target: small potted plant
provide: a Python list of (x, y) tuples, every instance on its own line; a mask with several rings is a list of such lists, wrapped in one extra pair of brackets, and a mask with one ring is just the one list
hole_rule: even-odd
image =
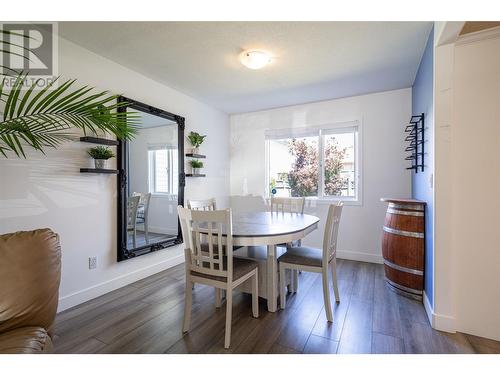
[(203, 162), (202, 162), (198, 160), (191, 160), (190, 163), (192, 169), (192, 173), (196, 175), (196, 174), (200, 174), (200, 169), (203, 168)]
[(115, 156), (113, 152), (108, 147), (100, 146), (95, 146), (97, 147), (93, 147), (88, 150), (88, 155), (94, 159), (95, 167), (97, 169), (104, 169), (106, 166), (106, 160)]
[(199, 133), (191, 131), (188, 135), (187, 137), (193, 147), (192, 146), (191, 152), (196, 155), (199, 151), (199, 147), (203, 142), (206, 136), (207, 135), (200, 135)]

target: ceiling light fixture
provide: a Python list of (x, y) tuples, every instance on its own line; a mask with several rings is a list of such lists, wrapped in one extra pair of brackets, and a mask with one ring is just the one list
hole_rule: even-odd
[(250, 51), (245, 51), (240, 54), (240, 60), (243, 65), (250, 69), (254, 70), (263, 68), (266, 65), (271, 62), (271, 58), (269, 54), (262, 51), (252, 50)]

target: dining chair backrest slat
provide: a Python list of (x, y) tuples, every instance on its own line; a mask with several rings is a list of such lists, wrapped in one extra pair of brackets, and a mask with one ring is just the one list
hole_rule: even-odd
[[(216, 199), (214, 198), (208, 198), (210, 199), (202, 200), (188, 200), (187, 203), (188, 208), (192, 210), (212, 211), (216, 210)], [(207, 238), (204, 234), (202, 237), (203, 238), (203, 242), (207, 242)]]
[(127, 222), (129, 227), (135, 227), (135, 226), (137, 222), (137, 213), (140, 200), (140, 196), (131, 196), (133, 197), (129, 197), (127, 204)]
[(133, 192), (132, 195), (133, 197), (138, 196), (140, 197), (139, 204), (142, 204), (144, 207), (144, 215), (147, 216), (148, 214), (151, 197), (152, 194), (151, 193), (147, 193)]
[(336, 256), (337, 244), (338, 232), (343, 206), (343, 202), (338, 202), (329, 206), (329, 208), (325, 228), (323, 244), (323, 264), (327, 264), (332, 258)]
[(212, 211), (216, 210), (216, 202), (215, 198), (209, 198), (211, 199), (201, 200), (188, 200), (187, 204), (189, 209), (194, 210), (199, 210)]
[(271, 197), (271, 212), (277, 212), (286, 213), (284, 212), (293, 213), (297, 213), (302, 214), (304, 213), (305, 197)]

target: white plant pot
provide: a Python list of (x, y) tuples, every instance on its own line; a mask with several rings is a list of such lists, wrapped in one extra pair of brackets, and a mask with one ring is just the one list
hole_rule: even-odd
[(95, 168), (98, 169), (105, 169), (106, 167), (106, 159), (94, 159)]
[(198, 154), (199, 152), (199, 148), (197, 147), (192, 147), (191, 149), (191, 153), (194, 154)]
[(201, 173), (201, 168), (192, 168), (192, 172), (195, 176), (196, 175)]

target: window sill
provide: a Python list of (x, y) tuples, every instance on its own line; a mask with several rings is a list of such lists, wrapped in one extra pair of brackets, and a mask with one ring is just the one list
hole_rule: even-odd
[[(362, 200), (360, 199), (348, 198), (343, 199), (335, 198), (323, 198), (309, 197), (305, 197), (306, 203), (305, 207), (313, 207), (317, 205), (328, 205), (333, 204), (339, 201), (343, 202), (345, 206), (362, 206), (363, 204)], [(270, 202), (270, 198), (266, 198), (266, 202)]]
[(343, 199), (339, 198), (324, 198), (306, 197), (306, 207), (310, 207), (316, 205), (314, 204), (321, 205), (328, 205), (333, 204), (339, 201), (342, 201), (345, 206), (361, 206), (363, 205), (361, 200), (360, 199), (348, 198)]
[(174, 197), (177, 195), (165, 193), (156, 193), (152, 192), (151, 195), (153, 197), (160, 197), (165, 198)]

